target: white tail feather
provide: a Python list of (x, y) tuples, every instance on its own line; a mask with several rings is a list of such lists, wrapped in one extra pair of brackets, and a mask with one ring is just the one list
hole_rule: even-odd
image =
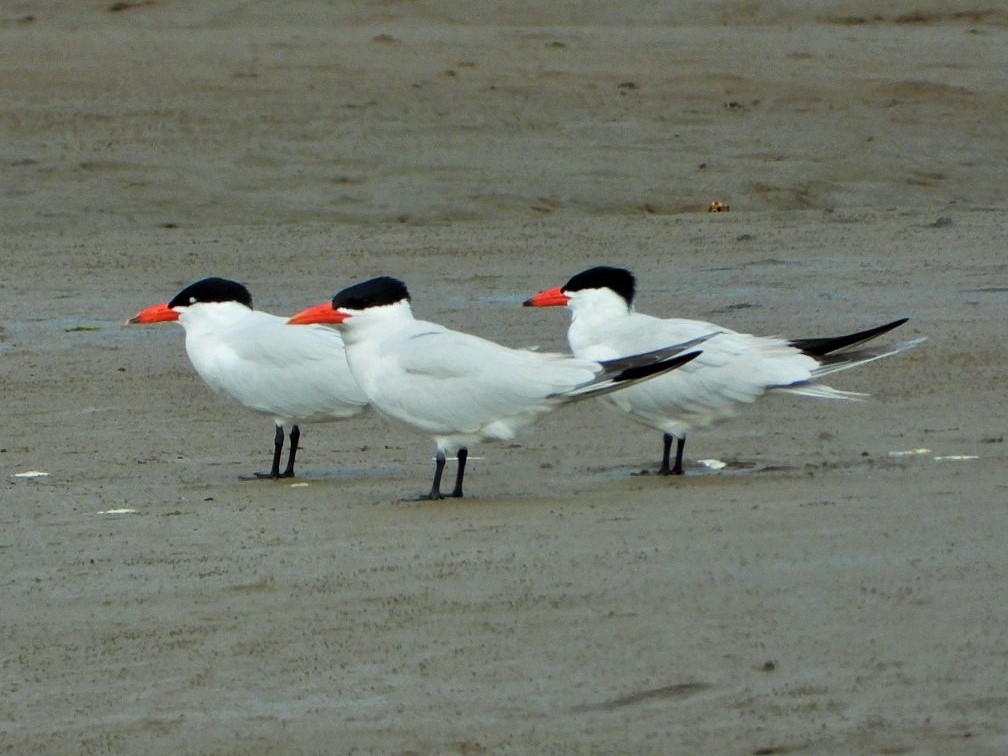
[(877, 350), (861, 350), (846, 353), (842, 352), (837, 353), (832, 362), (828, 357), (825, 364), (812, 371), (813, 380), (838, 372), (857, 367), (910, 349), (926, 341), (926, 336), (916, 339), (899, 343), (887, 348), (881, 348)]
[[(841, 352), (833, 356), (834, 362), (826, 364), (812, 371), (812, 380), (816, 380), (824, 376), (856, 367), (902, 352), (918, 345), (925, 341), (927, 337), (923, 337), (877, 350), (861, 350), (845, 353)], [(809, 383), (795, 385), (774, 387), (776, 391), (807, 397), (825, 399), (838, 399), (858, 401), (870, 395), (865, 393), (839, 390), (828, 386)]]
[(775, 390), (785, 393), (820, 399), (838, 399), (854, 401), (860, 401), (869, 395), (865, 393), (840, 390), (827, 386), (812, 384), (799, 385), (799, 386), (779, 388)]

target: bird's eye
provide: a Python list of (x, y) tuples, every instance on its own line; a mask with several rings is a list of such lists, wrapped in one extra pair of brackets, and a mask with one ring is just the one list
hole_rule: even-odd
[(192, 304), (196, 303), (197, 301), (196, 297), (192, 296), (189, 299), (189, 303)]

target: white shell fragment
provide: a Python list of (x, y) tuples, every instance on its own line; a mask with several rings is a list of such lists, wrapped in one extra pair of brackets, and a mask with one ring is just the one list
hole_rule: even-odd
[[(902, 457), (907, 456), (931, 454), (933, 450), (926, 448), (918, 448), (909, 450), (897, 451), (892, 451), (888, 452), (888, 456), (893, 457)], [(931, 458), (935, 461), (959, 461), (980, 459), (975, 455), (936, 455)]]
[(120, 508), (118, 509), (114, 509), (99, 511), (95, 514), (102, 515), (120, 515), (137, 513), (138, 510), (130, 508)]
[(42, 471), (34, 470), (27, 471), (13, 474), (13, 477), (20, 478), (30, 478), (45, 477), (50, 474)]
[(728, 464), (723, 461), (716, 459), (702, 459), (698, 460), (698, 464), (713, 470), (717, 470), (725, 468)]

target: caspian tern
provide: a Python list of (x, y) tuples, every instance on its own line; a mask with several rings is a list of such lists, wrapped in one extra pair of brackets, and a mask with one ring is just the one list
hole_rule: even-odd
[[(572, 277), (565, 285), (538, 293), (524, 302), (524, 306), (566, 306), (572, 315), (567, 340), (574, 355), (585, 359), (606, 360), (714, 331), (719, 333), (704, 343), (702, 356), (682, 369), (602, 399), (645, 424), (663, 432), (663, 453), (659, 474), (681, 474), (686, 432), (728, 418), (769, 390), (818, 398), (855, 399), (865, 396), (813, 383), (822, 377), (904, 351), (925, 340), (918, 339), (876, 349), (844, 351), (904, 324), (906, 318), (861, 332), (839, 337), (791, 340), (738, 333), (707, 322), (681, 319), (663, 319), (634, 311), (635, 278), (629, 270), (604, 266), (588, 269)], [(677, 440), (675, 460), (670, 466), (671, 441)]]
[(566, 402), (608, 392), (687, 363), (698, 356), (699, 352), (682, 353), (711, 334), (698, 334), (683, 343), (646, 354), (602, 362), (556, 354), (512, 349), (473, 335), (454, 331), (438, 324), (414, 319), (406, 284), (387, 275), (356, 284), (337, 293), (330, 302), (300, 312), (288, 321), (291, 325), (318, 323), (340, 325), (351, 371), (373, 407), (389, 416), (431, 434), (436, 441), (435, 473), (428, 499), (441, 499), (440, 482), (448, 451), (457, 450), (458, 468), (452, 496), (463, 497), (463, 480), (469, 445), (478, 440), (508, 440), (542, 414)]
[[(340, 333), (323, 326), (301, 329), (286, 328), (286, 318), (253, 310), (250, 292), (241, 283), (213, 277), (198, 281), (181, 290), (171, 301), (151, 306), (129, 320), (127, 324), (146, 324), (176, 320), (185, 328), (187, 352), (194, 369), (210, 387), (252, 410), (272, 417), (275, 424), (274, 453), (270, 472), (255, 477), (275, 479), (293, 477), (301, 423), (330, 421), (354, 416), (366, 409), (367, 399), (350, 374)], [(290, 444), (286, 468), (281, 473), (280, 466), (285, 427), (290, 427)]]

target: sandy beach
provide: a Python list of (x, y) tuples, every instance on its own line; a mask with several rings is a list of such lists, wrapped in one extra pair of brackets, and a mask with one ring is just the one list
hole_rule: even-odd
[[(5, 420), (0, 438), (2, 599), (0, 752), (14, 754), (1002, 754), (1008, 752), (1008, 494), (1005, 385), (1008, 251), (1008, 11), (944, 0), (875, 2), (649, 3), (289, 3), (9, 2), (0, 9), (1, 374)], [(345, 422), (304, 426), (296, 480), (245, 480), (270, 463), (273, 423), (209, 391), (189, 365), (180, 326), (124, 327), (131, 315), (209, 274), (243, 281), (259, 309), (289, 315), (371, 275), (391, 274), (408, 282), (416, 315), (517, 347), (565, 350), (566, 312), (520, 308), (524, 298), (599, 263), (635, 270), (641, 312), (709, 320), (740, 331), (797, 338), (836, 335), (909, 316), (891, 340), (928, 337), (920, 348), (830, 379), (837, 388), (871, 394), (864, 403), (767, 396), (738, 418), (690, 436), (684, 477), (655, 477), (661, 435), (590, 401), (552, 413), (516, 443), (472, 447), (465, 500), (408, 501), (430, 485), (433, 442), (372, 412)]]

